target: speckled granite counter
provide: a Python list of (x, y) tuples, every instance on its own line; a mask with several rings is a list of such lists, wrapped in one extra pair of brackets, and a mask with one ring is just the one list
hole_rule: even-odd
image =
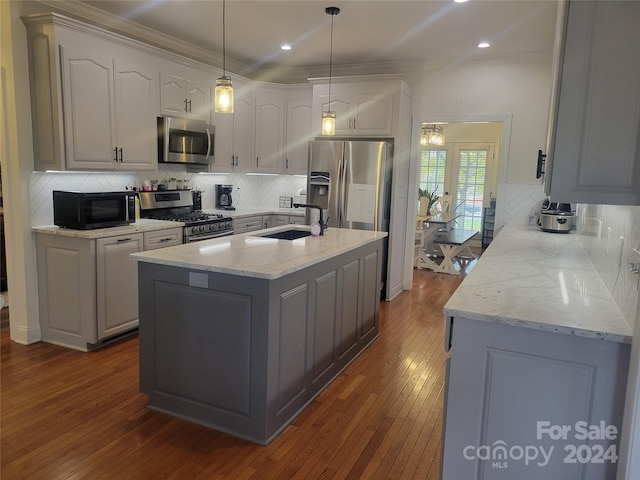
[(444, 315), (523, 327), (631, 344), (631, 329), (600, 279), (587, 254), (574, 234), (558, 234), (542, 232), (536, 227), (506, 225), (482, 256), (476, 265), (444, 307)]
[[(275, 279), (318, 263), (387, 236), (387, 232), (379, 232), (330, 228), (320, 237), (305, 237), (295, 240), (278, 240), (260, 237), (264, 234), (293, 228), (289, 227), (275, 227), (250, 233), (230, 236), (167, 248), (161, 250), (138, 253), (131, 256), (139, 261), (249, 277), (268, 279)], [(311, 227), (299, 226), (295, 229), (307, 230)]]
[(62, 228), (55, 225), (32, 227), (32, 232), (89, 239), (105, 238), (114, 236), (130, 234), (148, 231), (154, 231), (172, 228), (181, 227), (185, 224), (181, 222), (166, 221), (147, 219), (141, 219), (136, 222), (129, 225), (116, 227), (86, 230), (81, 230), (66, 228)]

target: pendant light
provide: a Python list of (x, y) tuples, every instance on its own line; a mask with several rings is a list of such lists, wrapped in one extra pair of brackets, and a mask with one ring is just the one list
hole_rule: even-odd
[(331, 15), (330, 51), (329, 68), (329, 89), (327, 111), (322, 111), (322, 135), (335, 135), (335, 130), (336, 112), (330, 110), (331, 106), (331, 94), (332, 72), (332, 61), (333, 39), (333, 30), (334, 16), (340, 14), (340, 9), (337, 7), (328, 7), (324, 10), (326, 14)]
[(420, 145), (424, 147), (431, 145), (435, 145), (442, 146), (445, 142), (445, 138), (443, 134), (443, 126), (436, 124), (425, 124), (427, 123), (421, 125)]
[(226, 6), (226, 1), (223, 0), (222, 5), (222, 18), (223, 40), (223, 75), (216, 80), (215, 92), (214, 109), (215, 113), (234, 113), (234, 95), (231, 78), (226, 75), (226, 24), (225, 20)]

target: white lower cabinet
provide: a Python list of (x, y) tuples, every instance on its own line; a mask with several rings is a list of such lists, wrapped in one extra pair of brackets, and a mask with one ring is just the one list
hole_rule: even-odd
[(138, 326), (138, 309), (137, 262), (129, 257), (132, 253), (142, 252), (143, 248), (143, 234), (135, 234), (116, 237), (112, 237), (96, 240), (97, 331), (97, 337), (99, 341)]
[(271, 215), (257, 215), (249, 217), (243, 217), (234, 219), (234, 234), (239, 234), (267, 228), (289, 225), (289, 224), (300, 225), (305, 225), (305, 216), (293, 215), (269, 214)]
[(129, 258), (130, 254), (182, 243), (182, 228), (169, 229), (98, 238), (82, 238), (57, 234), (36, 233), (36, 243), (40, 321), (43, 341), (83, 351), (95, 349), (113, 337), (138, 327), (138, 297), (137, 262)]
[(183, 244), (183, 227), (176, 227), (178, 228), (173, 228), (154, 231), (144, 233), (144, 241), (143, 250), (145, 251)]
[(274, 227), (287, 225), (291, 223), (290, 221), (290, 217), (287, 215), (271, 215), (270, 218), (271, 216), (270, 226)]
[(269, 227), (265, 225), (265, 221), (269, 224), (270, 219), (265, 215), (266, 219), (261, 215), (255, 215), (257, 216), (246, 217), (235, 219), (233, 220), (233, 224), (234, 234), (240, 234), (263, 229)]

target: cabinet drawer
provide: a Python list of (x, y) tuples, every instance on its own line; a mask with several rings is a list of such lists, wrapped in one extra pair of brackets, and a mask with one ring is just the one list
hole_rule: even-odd
[(247, 217), (239, 219), (234, 219), (233, 222), (234, 233), (237, 234), (258, 230), (265, 228), (263, 224), (263, 216), (255, 216), (253, 217)]
[(183, 230), (181, 226), (176, 228), (173, 228), (149, 232), (144, 232), (144, 250), (146, 251), (171, 246), (183, 244)]

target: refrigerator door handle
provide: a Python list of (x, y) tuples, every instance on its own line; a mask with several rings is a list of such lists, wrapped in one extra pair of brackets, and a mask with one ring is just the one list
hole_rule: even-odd
[(340, 162), (339, 169), (339, 183), (338, 181), (339, 189), (339, 208), (337, 209), (338, 215), (338, 223), (337, 221), (338, 228), (343, 228), (346, 223), (346, 200), (347, 178), (346, 169), (347, 171), (347, 160), (343, 157)]

